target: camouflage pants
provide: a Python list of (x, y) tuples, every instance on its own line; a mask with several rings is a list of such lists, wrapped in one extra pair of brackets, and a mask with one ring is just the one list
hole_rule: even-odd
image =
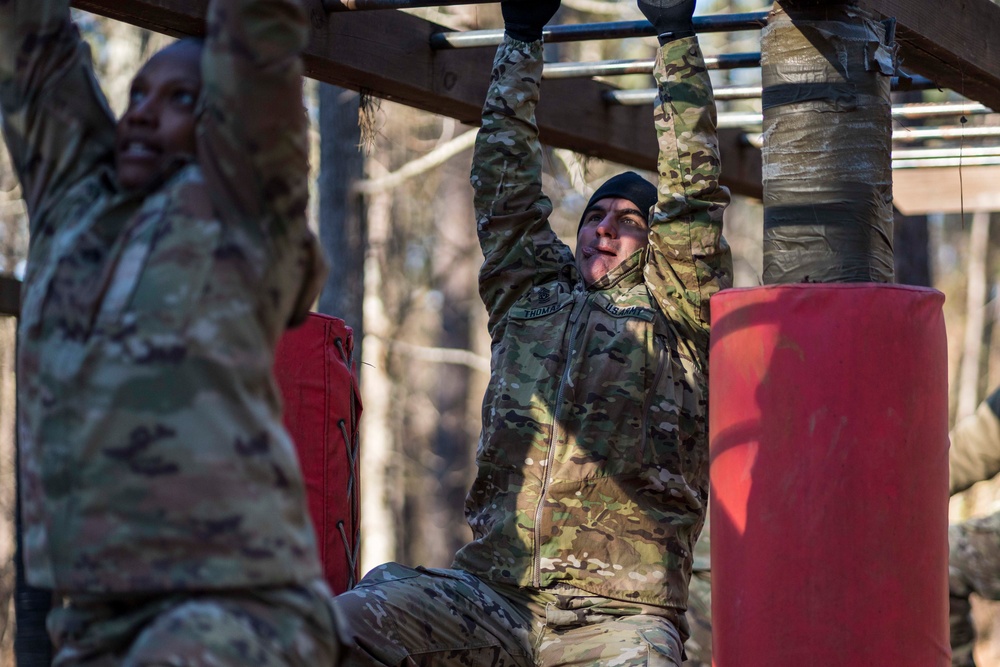
[(711, 582), (711, 576), (709, 571), (695, 571), (690, 581), (688, 607), (686, 614), (690, 635), (684, 646), (688, 658), (684, 663), (684, 667), (712, 667)]
[(949, 527), (949, 549), (950, 624), (952, 653), (952, 665), (956, 667), (975, 667), (972, 653), (976, 638), (970, 612), (969, 594), (975, 593), (989, 600), (1000, 600), (1000, 512), (986, 517), (974, 519)]
[(458, 570), (411, 569), (391, 562), (369, 573), (356, 588), (334, 599), (334, 611), (341, 643), (341, 665), (356, 666), (449, 665), (505, 667), (596, 665), (672, 667), (680, 665), (681, 645), (672, 610), (626, 603), (593, 596), (568, 586), (541, 590), (486, 584), (479, 578)]
[(332, 665), (336, 656), (329, 593), (325, 583), (318, 582), (307, 587), (148, 597), (108, 596), (72, 597), (49, 614), (48, 627), (56, 652), (53, 667), (306, 667)]

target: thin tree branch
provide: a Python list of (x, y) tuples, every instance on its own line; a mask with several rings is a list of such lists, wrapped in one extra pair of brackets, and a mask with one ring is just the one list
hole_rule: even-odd
[(471, 148), (474, 144), (478, 130), (471, 130), (445, 143), (423, 156), (408, 163), (398, 170), (375, 179), (367, 179), (359, 181), (354, 185), (354, 191), (369, 195), (387, 191), (400, 185), (407, 180), (420, 175), (442, 164), (451, 158)]
[(490, 373), (490, 360), (473, 352), (461, 349), (428, 347), (397, 340), (388, 340), (391, 349), (416, 359), (433, 363), (439, 363), (461, 365), (488, 374)]

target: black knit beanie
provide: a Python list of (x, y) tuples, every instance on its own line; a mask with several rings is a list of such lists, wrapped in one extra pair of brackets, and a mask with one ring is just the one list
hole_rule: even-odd
[(631, 171), (614, 176), (598, 188), (589, 201), (580, 222), (580, 226), (586, 214), (595, 203), (602, 199), (611, 197), (625, 199), (633, 203), (645, 215), (648, 222), (651, 209), (656, 204), (658, 197), (657, 188), (639, 175)]

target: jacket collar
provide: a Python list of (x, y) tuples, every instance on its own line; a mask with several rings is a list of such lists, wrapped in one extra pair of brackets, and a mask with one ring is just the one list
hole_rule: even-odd
[(617, 266), (600, 279), (587, 287), (588, 291), (603, 291), (615, 288), (629, 289), (643, 282), (643, 270), (647, 259), (648, 246), (636, 251)]
[(161, 188), (187, 166), (196, 162), (194, 155), (178, 155), (165, 165), (163, 169), (146, 184), (138, 188), (127, 190), (120, 186), (114, 168), (109, 166), (102, 177), (107, 185), (116, 193), (128, 199), (135, 198), (145, 198)]

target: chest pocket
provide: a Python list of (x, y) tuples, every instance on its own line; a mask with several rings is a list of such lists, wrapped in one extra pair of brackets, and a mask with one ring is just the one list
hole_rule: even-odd
[(521, 469), (529, 460), (537, 461), (543, 456), (552, 435), (553, 415), (559, 386), (565, 366), (565, 344), (571, 314), (576, 301), (572, 293), (557, 291), (542, 292), (537, 288), (509, 311), (499, 335), (492, 347), (491, 376), (484, 399), (482, 418), (483, 427), (477, 459), (481, 462), (489, 462), (502, 468)]
[(664, 341), (664, 361), (645, 412), (647, 424), (644, 457), (646, 463), (664, 467), (692, 479), (700, 479), (707, 474), (707, 382), (701, 367), (701, 360), (694, 356), (688, 346), (679, 344), (677, 334), (669, 327), (662, 333), (656, 335)]
[(621, 307), (598, 299), (587, 313), (587, 321), (579, 328), (573, 344), (572, 376), (563, 423), (566, 441), (558, 456), (557, 477), (601, 477), (636, 473), (643, 465), (648, 402), (661, 360), (661, 345), (655, 332), (656, 311), (640, 306)]

